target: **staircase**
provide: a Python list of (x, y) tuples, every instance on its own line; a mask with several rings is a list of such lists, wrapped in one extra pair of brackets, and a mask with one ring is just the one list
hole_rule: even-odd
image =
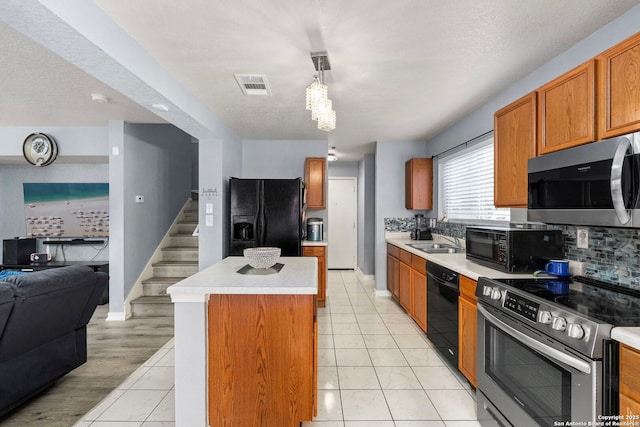
[(132, 317), (140, 318), (151, 317), (174, 316), (174, 308), (170, 298), (166, 291), (168, 287), (198, 272), (198, 237), (192, 235), (198, 224), (198, 200), (192, 199), (182, 212), (179, 218), (170, 231), (168, 245), (161, 249), (162, 257), (160, 261), (153, 264), (153, 276), (142, 282), (143, 295), (131, 302), (131, 311)]

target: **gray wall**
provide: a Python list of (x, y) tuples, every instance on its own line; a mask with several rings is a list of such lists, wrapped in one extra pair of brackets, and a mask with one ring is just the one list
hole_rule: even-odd
[(338, 161), (334, 162), (328, 162), (328, 171), (327, 173), (328, 177), (357, 177), (359, 172), (359, 166), (358, 162), (343, 162)]
[[(28, 182), (109, 182), (108, 164), (63, 164), (55, 162), (51, 165), (46, 167), (35, 167), (30, 165), (14, 164), (0, 164), (0, 201), (0, 238), (5, 239), (26, 235), (25, 214), (23, 191), (23, 183)], [(102, 245), (92, 246), (65, 246), (63, 254), (62, 247), (44, 245), (40, 244), (39, 250), (45, 252), (49, 250), (55, 255), (57, 260), (63, 260), (63, 255), (69, 260), (88, 260), (92, 259), (104, 261), (108, 260), (109, 254), (108, 247)]]
[[(310, 157), (327, 157), (328, 148), (326, 140), (244, 140), (242, 147), (242, 178), (290, 178), (305, 177), (305, 158)], [(328, 226), (328, 216), (326, 210), (315, 210), (306, 212), (308, 217), (323, 217), (325, 230)]]
[(358, 258), (357, 265), (361, 272), (366, 275), (374, 275), (375, 271), (375, 195), (375, 154), (367, 154), (358, 163), (358, 239)]
[(295, 178), (300, 177), (304, 179), (305, 173), (305, 158), (310, 157), (327, 157), (327, 140), (243, 140), (242, 147), (242, 178)]
[[(0, 183), (0, 238), (5, 239), (25, 235), (26, 231), (23, 192), (22, 183), (27, 182), (109, 182), (108, 164), (108, 136), (107, 127), (70, 127), (48, 126), (29, 126), (27, 127), (0, 127), (0, 160)], [(35, 132), (45, 133), (55, 139), (59, 148), (58, 158), (49, 166), (40, 168), (29, 165), (23, 157), (22, 150), (23, 141), (30, 134)], [(71, 260), (85, 260), (89, 259), (108, 260), (109, 254), (108, 248), (97, 247), (65, 247), (64, 257)], [(45, 251), (49, 249), (54, 254), (57, 248), (40, 245), (38, 250)], [(63, 258), (62, 248), (58, 248), (57, 256)]]
[[(119, 147), (119, 155), (113, 156), (110, 165), (110, 187), (112, 198), (117, 200), (117, 208), (111, 217), (112, 249), (115, 255), (112, 263), (110, 289), (110, 313), (124, 312), (124, 301), (151, 256), (175, 219), (178, 213), (190, 196), (192, 178), (191, 173), (192, 150), (198, 147), (193, 143), (190, 136), (171, 125), (155, 125), (131, 124), (115, 121), (110, 124), (110, 145)], [(136, 203), (136, 195), (144, 195), (144, 203)]]
[(429, 215), (430, 211), (417, 211), (405, 209), (405, 191), (405, 162), (414, 157), (426, 157), (426, 142), (378, 141), (376, 145), (375, 166), (375, 266), (376, 288), (380, 290), (386, 290), (386, 248), (384, 219), (391, 217), (409, 217), (419, 213)]

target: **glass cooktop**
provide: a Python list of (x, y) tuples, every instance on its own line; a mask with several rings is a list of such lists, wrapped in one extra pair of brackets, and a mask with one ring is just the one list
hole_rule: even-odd
[(583, 277), (578, 276), (566, 279), (548, 278), (522, 279), (494, 279), (494, 280), (575, 311), (586, 317), (616, 326), (640, 326), (640, 292), (632, 289), (613, 285)]

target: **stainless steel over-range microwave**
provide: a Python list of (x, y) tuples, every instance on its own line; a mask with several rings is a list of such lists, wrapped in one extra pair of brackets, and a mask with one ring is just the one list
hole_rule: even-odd
[(528, 206), (527, 217), (529, 221), (564, 224), (624, 227), (640, 227), (640, 132), (634, 133), (571, 148), (529, 159), (528, 164)]

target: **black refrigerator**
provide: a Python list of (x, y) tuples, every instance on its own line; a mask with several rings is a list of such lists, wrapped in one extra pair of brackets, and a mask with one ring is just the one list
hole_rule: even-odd
[(281, 248), (281, 256), (301, 256), (301, 241), (303, 236), (302, 219), (303, 193), (301, 178), (291, 179), (250, 179), (230, 178), (229, 182), (230, 200), (230, 219), (231, 223), (229, 256), (243, 255), (244, 248), (269, 246)]

